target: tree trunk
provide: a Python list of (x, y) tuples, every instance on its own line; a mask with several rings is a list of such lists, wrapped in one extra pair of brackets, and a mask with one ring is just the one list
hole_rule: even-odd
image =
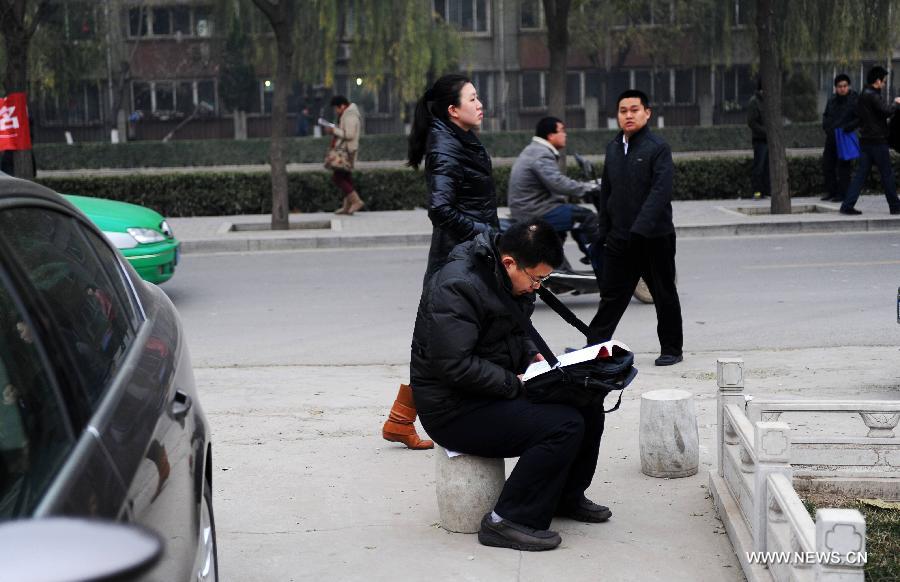
[[(547, 38), (550, 60), (547, 86), (548, 106), (548, 115), (559, 118), (566, 123), (565, 111), (567, 64), (567, 56), (569, 37), (567, 22), (570, 5), (570, 0), (543, 0), (543, 5), (547, 30)], [(560, 166), (564, 171), (566, 166), (565, 154), (561, 152), (560, 159)]]
[(276, 31), (278, 51), (274, 84), (271, 143), (270, 148), (270, 158), (272, 185), (272, 230), (289, 230), (288, 203), (288, 186), (284, 138), (287, 126), (287, 105), (289, 90), (291, 83), (291, 73), (293, 58), (293, 48), (291, 36), (292, 19), (283, 25), (281, 35)]
[(756, 17), (762, 85), (764, 93), (763, 103), (768, 147), (770, 181), (771, 185), (771, 214), (791, 214), (791, 206), (788, 169), (783, 136), (782, 89), (781, 65), (774, 30), (774, 12), (772, 0), (758, 0)]
[(292, 74), (294, 47), (293, 31), (295, 26), (295, 0), (278, 0), (277, 4), (269, 0), (253, 0), (254, 4), (266, 15), (273, 28), (277, 50), (271, 123), (270, 161), (272, 188), (272, 213), (271, 226), (272, 230), (289, 230), (288, 203), (288, 186), (284, 138), (287, 126), (287, 104), (289, 92), (292, 82)]
[[(25, 92), (27, 88), (27, 71), (29, 39), (21, 23), (12, 24), (10, 20), (4, 19), (4, 28), (3, 33), (7, 58), (4, 85), (7, 94), (18, 92)], [(34, 179), (34, 161), (32, 150), (17, 150), (13, 152), (14, 176), (26, 179)], [(21, 115), (20, 119), (28, 115)]]

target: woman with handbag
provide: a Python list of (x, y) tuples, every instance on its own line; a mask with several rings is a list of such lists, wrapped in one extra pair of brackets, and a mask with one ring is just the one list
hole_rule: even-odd
[(341, 95), (336, 95), (331, 100), (331, 104), (339, 121), (337, 126), (333, 127), (325, 126), (324, 131), (333, 135), (331, 146), (325, 158), (325, 167), (332, 170), (332, 181), (343, 193), (343, 205), (336, 210), (334, 214), (341, 214), (352, 215), (365, 205), (358, 194), (352, 179), (352, 174), (359, 147), (361, 128), (361, 116), (356, 104), (350, 103), (347, 98)]
[[(446, 263), (451, 250), (458, 244), (472, 239), (479, 233), (499, 229), (495, 189), (490, 158), (474, 131), (480, 126), (483, 116), (482, 106), (475, 87), (467, 77), (450, 73), (438, 79), (417, 102), (408, 147), (408, 166), (417, 169), (424, 160), (428, 197), (427, 201), (428, 215), (433, 225), (433, 233), (423, 285), (423, 290), (432, 276)], [(410, 386), (403, 383), (383, 429), (383, 438), (389, 441), (400, 442), (413, 449), (426, 449), (434, 447), (432, 441), (419, 439), (415, 427), (416, 410)]]

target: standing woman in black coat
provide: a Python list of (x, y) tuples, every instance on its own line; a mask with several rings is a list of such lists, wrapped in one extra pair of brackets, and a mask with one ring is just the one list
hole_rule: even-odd
[[(423, 285), (446, 263), (451, 250), (458, 244), (472, 239), (478, 234), (492, 229), (498, 230), (497, 204), (490, 157), (474, 132), (480, 126), (483, 116), (482, 105), (470, 80), (462, 75), (450, 74), (439, 78), (417, 102), (408, 147), (408, 165), (417, 169), (424, 160), (428, 199), (428, 215), (433, 225), (433, 233)], [(416, 410), (409, 385), (401, 384), (397, 398), (383, 427), (383, 438), (389, 441), (400, 442), (413, 449), (433, 448), (433, 441), (419, 439), (415, 427)]]

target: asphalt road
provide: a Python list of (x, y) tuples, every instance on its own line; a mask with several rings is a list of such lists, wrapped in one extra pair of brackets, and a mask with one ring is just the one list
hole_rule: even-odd
[[(408, 361), (408, 348), (428, 250), (424, 247), (362, 250), (326, 250), (185, 256), (175, 277), (163, 287), (181, 311), (196, 366), (224, 366), (401, 364)], [(876, 233), (689, 239), (678, 240), (679, 291), (682, 303), (686, 352), (731, 351), (820, 347), (897, 345), (900, 335), (895, 313), (897, 288), (900, 284), (900, 233)], [(654, 307), (633, 300), (615, 335), (638, 353), (658, 352)], [(539, 305), (533, 321), (555, 351), (581, 343), (583, 338), (544, 305)], [(566, 303), (583, 319), (589, 321), (596, 309), (598, 295), (564, 296)], [(570, 256), (578, 252), (574, 245), (568, 246)]]
[[(226, 580), (258, 581), (323, 579), (392, 581), (401, 578), (439, 580), (547, 580), (565, 571), (568, 580), (643, 580), (653, 582), (736, 582), (744, 579), (730, 543), (707, 495), (708, 472), (716, 463), (715, 357), (729, 355), (745, 357), (748, 394), (778, 396), (897, 399), (900, 368), (895, 303), (900, 277), (900, 233), (680, 240), (677, 260), (685, 323), (686, 361), (667, 369), (651, 365), (658, 349), (653, 306), (632, 302), (616, 336), (633, 347), (641, 373), (626, 392), (621, 409), (608, 419), (597, 472), (587, 496), (611, 507), (615, 518), (602, 526), (557, 519), (552, 526), (564, 537), (560, 550), (536, 555), (480, 546), (472, 535), (450, 534), (439, 528), (434, 483), (434, 451), (412, 452), (381, 440), (380, 428), (399, 383), (408, 379), (408, 349), (427, 248), (277, 252), (186, 256), (174, 279), (163, 286), (181, 312), (191, 348), (202, 405), (210, 419), (214, 441), (214, 492), (221, 576)], [(639, 472), (638, 425), (641, 393), (663, 387), (684, 389), (696, 395), (701, 471), (693, 477), (671, 480), (649, 478)], [(540, 307), (534, 321), (556, 351), (583, 339), (546, 307)], [(593, 316), (597, 296), (565, 298), (584, 319)], [(831, 416), (826, 423), (791, 419), (793, 428), (806, 434), (835, 427)], [(864, 434), (865, 428), (855, 415), (842, 415), (852, 434)]]

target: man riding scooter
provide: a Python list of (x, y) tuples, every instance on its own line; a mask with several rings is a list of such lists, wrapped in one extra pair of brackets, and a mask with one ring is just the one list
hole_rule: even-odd
[[(554, 117), (545, 117), (538, 122), (532, 142), (522, 151), (512, 167), (508, 187), (508, 204), (513, 220), (520, 221), (539, 218), (550, 223), (563, 240), (569, 231), (584, 256), (580, 262), (592, 265), (599, 278), (599, 264), (592, 260), (592, 247), (600, 235), (597, 215), (591, 210), (569, 202), (570, 198), (582, 199), (586, 202), (593, 202), (592, 194), (600, 188), (596, 181), (582, 182), (567, 177), (559, 168), (559, 150), (565, 148), (567, 136), (564, 122)], [(568, 264), (564, 263), (562, 270), (573, 271)]]

